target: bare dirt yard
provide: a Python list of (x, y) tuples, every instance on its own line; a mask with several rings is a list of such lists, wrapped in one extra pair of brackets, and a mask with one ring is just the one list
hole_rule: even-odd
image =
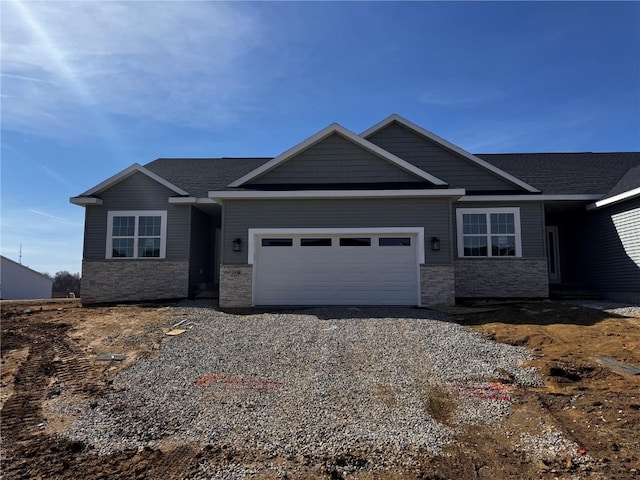
[[(294, 313), (297, 320), (313, 323), (318, 333), (310, 336), (289, 329), (291, 316), (211, 314), (212, 330), (197, 327), (178, 336), (165, 335), (178, 320), (196, 318), (169, 306), (155, 304), (84, 308), (76, 301), (36, 303), (2, 302), (0, 395), (2, 479), (43, 479), (110, 478), (152, 479), (247, 478), (376, 479), (573, 478), (624, 479), (640, 478), (640, 375), (617, 373), (594, 360), (600, 354), (640, 367), (640, 320), (558, 302), (506, 303), (491, 311), (430, 317), (429, 310), (405, 309), (395, 318), (391, 308), (372, 320), (362, 308), (341, 318), (313, 310)], [(184, 440), (185, 436), (163, 437), (179, 420), (205, 430), (218, 422), (204, 425), (175, 409), (165, 415), (133, 399), (122, 401), (128, 383), (161, 364), (163, 371), (147, 383), (152, 391), (156, 383), (180, 383), (181, 371), (192, 367), (189, 351), (211, 342), (216, 335), (216, 363), (206, 367), (213, 373), (186, 381), (189, 389), (174, 393), (171, 404), (197, 407), (204, 402), (241, 419), (251, 418), (255, 411), (268, 408), (263, 399), (286, 395), (287, 386), (260, 370), (264, 351), (276, 355), (271, 363), (295, 376), (308, 375), (307, 386), (324, 385), (323, 371), (330, 368), (342, 387), (313, 393), (325, 406), (335, 402), (349, 408), (348, 398), (370, 399), (381, 418), (366, 419), (369, 404), (353, 405), (352, 413), (325, 425), (323, 416), (316, 421), (327, 435), (383, 442), (375, 452), (361, 450), (359, 444), (342, 450), (307, 436), (308, 443), (324, 447), (322, 456), (293, 443), (277, 450), (221, 441), (230, 435), (221, 430), (207, 441)], [(404, 369), (417, 378), (422, 365), (414, 359), (418, 353), (429, 359), (429, 349), (406, 352), (407, 346), (425, 342), (437, 332), (463, 336), (470, 328), (472, 336), (459, 338), (480, 351), (502, 343), (507, 355), (519, 355), (525, 347), (532, 357), (522, 362), (522, 368), (535, 367), (541, 380), (537, 385), (523, 383), (507, 363), (495, 366), (492, 377), (470, 382), (468, 375), (450, 374), (457, 380), (443, 383), (415, 402), (405, 392), (410, 379)], [(497, 405), (501, 412), (493, 422), (464, 422), (456, 415), (466, 398), (478, 400), (468, 405)], [(94, 420), (97, 434), (126, 420), (119, 448), (102, 448), (99, 437), (91, 445), (81, 437)], [(403, 440), (403, 428), (393, 429), (413, 416), (419, 420), (407, 424), (420, 448), (406, 447), (358, 426), (366, 420)], [(233, 337), (233, 327), (250, 328), (254, 320), (274, 331), (283, 328), (277, 346), (265, 344), (265, 336)], [(129, 447), (126, 439), (145, 407), (164, 428), (150, 434), (138, 432)], [(230, 347), (249, 352), (242, 362), (256, 361), (256, 375), (240, 377), (214, 372), (248, 371), (246, 366), (224, 356)], [(424, 438), (419, 409), (435, 422), (429, 431), (447, 440), (440, 443)], [(364, 335), (379, 336), (375, 325), (384, 325), (384, 337), (377, 338), (372, 356), (357, 340)], [(296, 364), (304, 349), (317, 351), (317, 364), (303, 367)], [(80, 423), (79, 404), (88, 412), (103, 411), (100, 422), (84, 413), (84, 430), (73, 426)], [(125, 361), (98, 361), (98, 353), (125, 354)], [(385, 371), (385, 356), (400, 356), (394, 371)], [(233, 426), (239, 439), (254, 426)], [(383, 345), (395, 345), (394, 336), (403, 336), (396, 352)], [(169, 346), (181, 355), (168, 358), (164, 352)], [(208, 396), (204, 399), (188, 399), (183, 392)], [(469, 353), (469, 366), (476, 365), (473, 351)], [(447, 370), (444, 363), (431, 371)], [(295, 410), (282, 415), (295, 418)], [(259, 424), (251, 435), (260, 435)], [(175, 363), (175, 371), (165, 372)]]

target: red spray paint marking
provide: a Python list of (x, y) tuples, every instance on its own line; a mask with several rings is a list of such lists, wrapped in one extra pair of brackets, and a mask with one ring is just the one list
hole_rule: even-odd
[(496, 382), (491, 382), (488, 386), (484, 385), (472, 385), (454, 384), (448, 385), (452, 388), (459, 390), (461, 395), (468, 398), (473, 398), (483, 400), (493, 400), (505, 402), (510, 401), (510, 396), (503, 392), (508, 392), (514, 389), (512, 386), (506, 385)]
[(251, 391), (264, 392), (274, 388), (278, 388), (283, 386), (282, 382), (273, 381), (261, 379), (244, 379), (237, 377), (228, 377), (223, 373), (211, 373), (195, 380), (194, 383), (199, 386), (204, 386), (210, 383), (224, 384), (234, 389)]

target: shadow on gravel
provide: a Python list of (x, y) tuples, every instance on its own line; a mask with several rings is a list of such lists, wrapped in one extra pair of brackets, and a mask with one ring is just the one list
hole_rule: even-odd
[(466, 314), (462, 316), (454, 316), (453, 321), (465, 325), (481, 325), (487, 323), (499, 323), (513, 325), (565, 325), (592, 326), (606, 319), (615, 318), (623, 319), (627, 317), (597, 309), (551, 301), (542, 301), (538, 302), (527, 302), (503, 305), (497, 311), (472, 314)]
[(399, 319), (430, 319), (450, 321), (465, 325), (480, 325), (486, 323), (502, 323), (506, 324), (535, 325), (567, 324), (588, 326), (596, 324), (607, 318), (626, 318), (626, 317), (596, 309), (550, 301), (531, 301), (519, 303), (508, 302), (482, 305), (482, 308), (491, 307), (496, 310), (472, 312), (470, 308), (460, 315), (453, 315), (426, 308), (414, 307), (363, 307), (355, 306), (333, 307), (283, 307), (240, 309), (221, 309), (226, 313), (237, 315), (281, 314), (299, 314), (312, 315), (323, 320), (346, 320), (360, 318)]

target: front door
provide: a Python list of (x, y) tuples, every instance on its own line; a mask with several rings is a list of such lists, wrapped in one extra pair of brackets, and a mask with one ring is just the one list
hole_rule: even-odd
[(547, 255), (549, 279), (550, 283), (558, 283), (561, 281), (560, 274), (559, 249), (558, 242), (558, 230), (557, 226), (546, 226), (546, 239)]

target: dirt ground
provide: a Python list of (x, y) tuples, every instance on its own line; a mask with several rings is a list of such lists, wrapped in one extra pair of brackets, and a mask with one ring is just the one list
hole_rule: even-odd
[[(242, 466), (256, 472), (252, 478), (381, 479), (568, 478), (640, 478), (640, 376), (617, 374), (593, 360), (596, 355), (607, 355), (640, 367), (640, 319), (616, 317), (600, 311), (551, 302), (537, 302), (501, 305), (496, 311), (455, 316), (455, 321), (470, 326), (490, 340), (528, 347), (535, 353), (534, 365), (544, 380), (544, 387), (512, 390), (512, 414), (498, 424), (458, 428), (457, 440), (440, 455), (425, 454), (421, 466), (388, 471), (360, 471), (345, 466), (358, 466), (357, 455), (347, 458), (259, 458), (250, 452), (234, 451), (215, 445), (181, 445), (161, 450), (147, 448), (97, 456), (84, 444), (64, 440), (56, 433), (73, 419), (48, 414), (47, 403), (56, 396), (70, 402), (95, 399), (107, 392), (115, 375), (142, 357), (151, 356), (168, 338), (165, 333), (175, 314), (160, 305), (132, 305), (82, 309), (76, 300), (35, 304), (2, 302), (1, 373), (0, 383), (2, 479), (42, 479), (109, 478), (154, 479), (205, 478), (203, 466)], [(435, 402), (431, 411), (446, 423), (455, 404), (444, 396), (443, 402)], [(95, 356), (101, 353), (119, 353), (128, 356), (124, 362), (99, 362)], [(555, 449), (544, 448), (557, 440)]]

